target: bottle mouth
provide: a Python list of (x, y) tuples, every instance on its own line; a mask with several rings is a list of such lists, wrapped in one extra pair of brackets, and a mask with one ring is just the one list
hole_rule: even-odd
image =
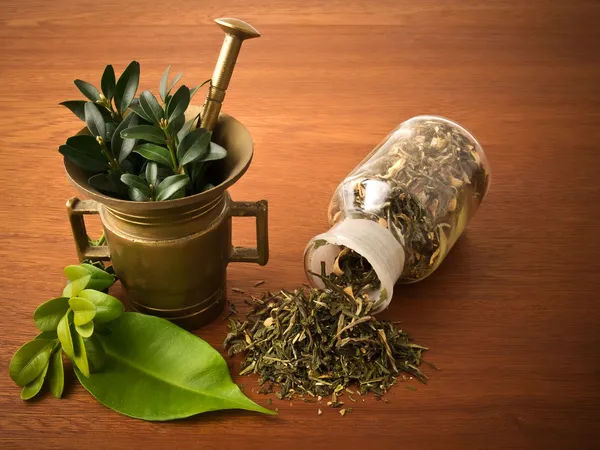
[(354, 251), (363, 257), (372, 267), (380, 282), (380, 288), (368, 288), (362, 291), (375, 300), (374, 313), (382, 312), (390, 304), (394, 286), (402, 272), (404, 264), (404, 250), (389, 231), (376, 223), (365, 219), (345, 219), (327, 232), (314, 237), (306, 246), (304, 254), (304, 263), (306, 275), (312, 287), (325, 288), (322, 278), (312, 274), (321, 274), (323, 263), (325, 275), (329, 275), (333, 272), (335, 260), (344, 247)]

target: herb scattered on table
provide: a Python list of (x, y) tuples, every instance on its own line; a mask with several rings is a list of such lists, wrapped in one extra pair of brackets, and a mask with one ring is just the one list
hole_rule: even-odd
[(326, 277), (323, 266), (321, 274), (314, 274), (323, 280), (325, 289), (302, 288), (291, 292), (283, 290), (276, 294), (268, 293), (248, 303), (253, 307), (244, 321), (230, 317), (230, 331), (224, 342), (230, 355), (244, 353), (240, 374), (258, 373), (262, 394), (275, 391), (278, 398), (292, 398), (297, 395), (314, 397), (331, 396), (330, 407), (338, 408), (344, 404), (336, 399), (350, 386), (355, 384), (358, 395), (371, 392), (378, 398), (388, 391), (402, 373), (407, 373), (424, 383), (428, 380), (419, 368), (426, 347), (413, 343), (406, 332), (397, 328), (393, 322), (377, 320), (371, 313), (376, 303), (366, 294), (366, 287), (376, 285), (379, 281), (366, 261), (356, 261), (356, 256), (348, 253), (338, 259), (339, 270)]

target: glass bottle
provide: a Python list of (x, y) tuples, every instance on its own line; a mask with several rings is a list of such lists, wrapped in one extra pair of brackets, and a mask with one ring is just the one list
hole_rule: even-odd
[(332, 229), (313, 238), (305, 248), (304, 263), (308, 279), (314, 286), (323, 287), (321, 280), (309, 272), (321, 273), (321, 262), (325, 262), (325, 274), (333, 272), (336, 258), (345, 247), (358, 253), (371, 264), (382, 285), (368, 294), (373, 300), (378, 298), (375, 310), (380, 311), (389, 305), (395, 284), (416, 282), (430, 275), (442, 262), (478, 208), (487, 193), (490, 181), (489, 164), (481, 146), (467, 130), (453, 121), (437, 116), (417, 116), (402, 123), (387, 136), (338, 186), (330, 203), (328, 215)]

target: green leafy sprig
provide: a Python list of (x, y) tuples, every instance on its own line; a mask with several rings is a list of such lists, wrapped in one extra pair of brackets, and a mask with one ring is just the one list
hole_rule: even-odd
[(67, 356), (83, 375), (89, 377), (91, 372), (99, 370), (104, 364), (104, 350), (95, 332), (101, 333), (106, 331), (105, 324), (121, 316), (124, 311), (123, 304), (116, 298), (104, 293), (115, 281), (115, 277), (100, 268), (90, 264), (66, 266), (64, 273), (69, 281), (61, 295), (40, 305), (35, 311), (33, 316), (36, 327), (42, 332), (18, 349), (10, 362), (9, 371), (10, 376), (17, 385), (22, 387), (21, 398), (25, 400), (31, 399), (40, 393), (45, 382), (53, 395), (58, 398), (62, 396), (64, 381), (63, 353)]
[(224, 148), (211, 141), (211, 132), (199, 126), (199, 117), (195, 116), (186, 122), (185, 114), (195, 93), (209, 80), (191, 89), (183, 85), (170, 95), (183, 74), (179, 74), (169, 82), (170, 66), (166, 70), (159, 84), (160, 103), (150, 90), (143, 91), (136, 100), (135, 96), (139, 85), (140, 64), (133, 60), (116, 82), (115, 72), (111, 65), (106, 66), (101, 82), (101, 91), (89, 83), (82, 80), (75, 80), (75, 84), (88, 101), (73, 100), (61, 103), (86, 123), (88, 134), (79, 134), (68, 139), (65, 145), (60, 146), (59, 151), (72, 162), (94, 175), (89, 178), (90, 185), (101, 191), (120, 198), (127, 197), (136, 201), (158, 201), (179, 198), (215, 187), (207, 179), (209, 162), (225, 158), (227, 153)]

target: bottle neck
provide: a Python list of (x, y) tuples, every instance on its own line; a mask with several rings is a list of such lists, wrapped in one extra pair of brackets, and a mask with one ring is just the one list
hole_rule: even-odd
[(372, 221), (365, 219), (344, 219), (326, 232), (315, 237), (309, 241), (304, 254), (304, 265), (309, 282), (316, 287), (324, 287), (322, 281), (309, 272), (321, 273), (321, 262), (325, 262), (325, 271), (328, 276), (333, 270), (334, 261), (344, 246), (363, 256), (371, 264), (381, 283), (380, 288), (368, 292), (370, 298), (375, 299), (377, 303), (374, 309), (376, 313), (385, 309), (391, 301), (394, 286), (400, 277), (404, 268), (405, 255), (403, 246), (397, 241), (389, 230)]

